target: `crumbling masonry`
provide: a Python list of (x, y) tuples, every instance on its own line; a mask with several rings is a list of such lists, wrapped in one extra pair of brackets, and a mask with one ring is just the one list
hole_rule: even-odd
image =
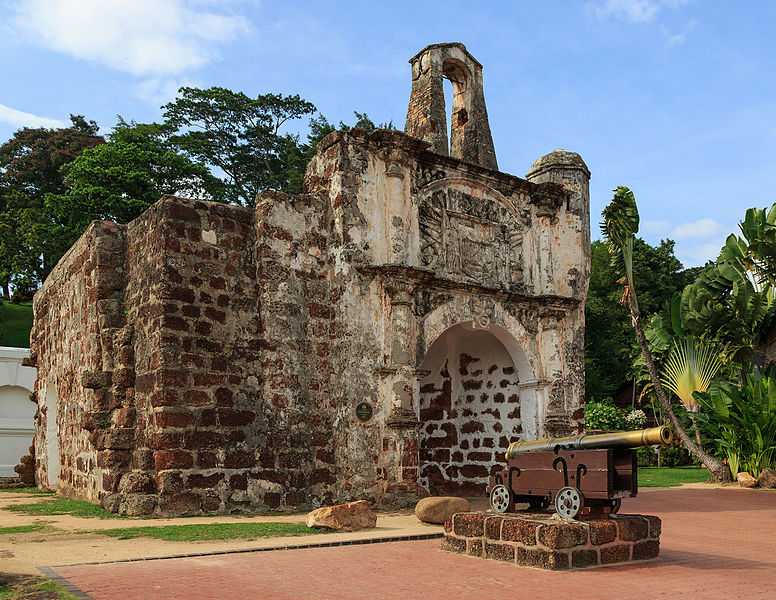
[[(304, 195), (261, 194), (254, 209), (166, 196), (127, 226), (95, 221), (62, 259), (36, 296), (31, 359), (38, 367), (36, 457), (37, 483), (127, 514), (182, 514), (299, 507), (353, 498), (397, 503), (427, 492), (480, 493), (511, 438), (576, 431), (582, 419), (584, 310), (589, 268), (589, 172), (579, 155), (559, 150), (536, 161), (524, 180), (498, 171), (484, 101), (481, 66), (460, 43), (429, 46), (412, 59), (413, 84), (405, 133), (389, 131), (334, 133), (323, 140), (306, 173)], [(453, 81), (451, 137), (448, 146), (442, 77)]]

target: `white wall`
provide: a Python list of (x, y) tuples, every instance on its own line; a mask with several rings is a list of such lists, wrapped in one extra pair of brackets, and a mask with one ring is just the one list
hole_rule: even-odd
[(29, 350), (21, 348), (0, 347), (0, 477), (11, 477), (16, 476), (14, 469), (23, 455), (27, 453), (33, 439), (35, 406), (29, 399), (34, 387), (36, 369), (20, 365), (22, 360), (29, 356)]

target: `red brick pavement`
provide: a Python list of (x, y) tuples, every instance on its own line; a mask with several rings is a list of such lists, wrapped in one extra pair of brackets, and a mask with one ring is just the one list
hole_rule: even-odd
[(101, 565), (56, 568), (57, 573), (97, 600), (171, 599), (350, 600), (521, 599), (545, 599), (602, 600), (613, 598), (704, 600), (776, 598), (776, 493), (739, 490), (706, 489), (645, 492), (639, 498), (623, 502), (625, 510), (659, 515), (663, 520), (662, 550), (660, 559), (647, 563), (562, 573), (528, 569), (442, 552), (438, 540), (216, 556)]

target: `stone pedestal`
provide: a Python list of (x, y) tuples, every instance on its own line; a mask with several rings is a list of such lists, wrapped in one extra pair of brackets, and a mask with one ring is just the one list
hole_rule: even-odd
[(582, 521), (564, 521), (553, 515), (542, 514), (496, 515), (484, 512), (455, 513), (445, 525), (445, 535), (442, 541), (442, 550), (524, 566), (555, 570), (574, 569), (652, 559), (658, 557), (661, 521), (658, 517), (639, 515), (619, 515)]

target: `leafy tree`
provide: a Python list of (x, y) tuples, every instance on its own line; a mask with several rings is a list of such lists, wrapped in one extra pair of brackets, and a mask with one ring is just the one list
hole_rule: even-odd
[[(640, 371), (638, 360), (639, 350), (635, 343), (628, 310), (620, 301), (620, 294), (615, 284), (621, 276), (611, 262), (607, 245), (604, 241), (593, 241), (591, 249), (591, 273), (586, 311), (586, 394), (588, 399), (612, 397), (620, 386), (634, 376), (638, 378)], [(639, 300), (641, 311), (647, 317), (660, 311), (673, 294), (682, 289), (689, 280), (697, 274), (698, 269), (684, 269), (674, 253), (674, 241), (664, 240), (654, 247), (639, 238), (634, 238), (633, 245), (634, 279), (640, 291)]]
[(49, 194), (46, 199), (46, 221), (35, 224), (34, 229), (42, 237), (58, 240), (56, 254), (60, 255), (77, 239), (92, 220), (110, 220), (121, 223), (129, 223), (164, 194), (176, 194), (193, 197), (203, 197), (219, 200), (223, 195), (223, 185), (204, 165), (193, 161), (177, 149), (170, 140), (169, 132), (160, 124), (127, 123), (121, 117), (106, 143), (84, 151), (64, 169), (67, 190), (60, 194)]
[(217, 87), (202, 89), (186, 87), (180, 89), (178, 97), (164, 107), (164, 124), (175, 132), (170, 139), (193, 160), (212, 169), (222, 180), (224, 201), (252, 207), (258, 193), (265, 190), (300, 192), (303, 172), (306, 165), (305, 150), (297, 135), (281, 133), (281, 129), (287, 122), (315, 113), (315, 107), (297, 95), (262, 94), (252, 98), (243, 93)]
[(33, 286), (47, 274), (44, 248), (38, 243), (40, 239), (29, 235), (29, 224), (45, 220), (43, 214), (46, 195), (64, 192), (65, 186), (62, 168), (80, 154), (82, 150), (96, 146), (104, 142), (103, 138), (97, 135), (98, 127), (94, 121), (88, 121), (81, 115), (71, 115), (71, 126), (59, 129), (25, 128), (18, 131), (0, 147), (0, 283), (4, 297), (9, 298), (11, 283), (17, 289)]
[(608, 246), (613, 266), (623, 275), (619, 280), (623, 285), (622, 302), (628, 306), (632, 323), (641, 352), (652, 382), (652, 386), (663, 411), (683, 445), (706, 466), (712, 475), (719, 480), (729, 479), (730, 472), (716, 457), (709, 454), (692, 440), (674, 412), (671, 402), (664, 390), (655, 361), (644, 333), (635, 285), (633, 251), (635, 236), (639, 228), (639, 216), (635, 198), (631, 190), (621, 185), (615, 191), (612, 201), (604, 208), (601, 229)]

